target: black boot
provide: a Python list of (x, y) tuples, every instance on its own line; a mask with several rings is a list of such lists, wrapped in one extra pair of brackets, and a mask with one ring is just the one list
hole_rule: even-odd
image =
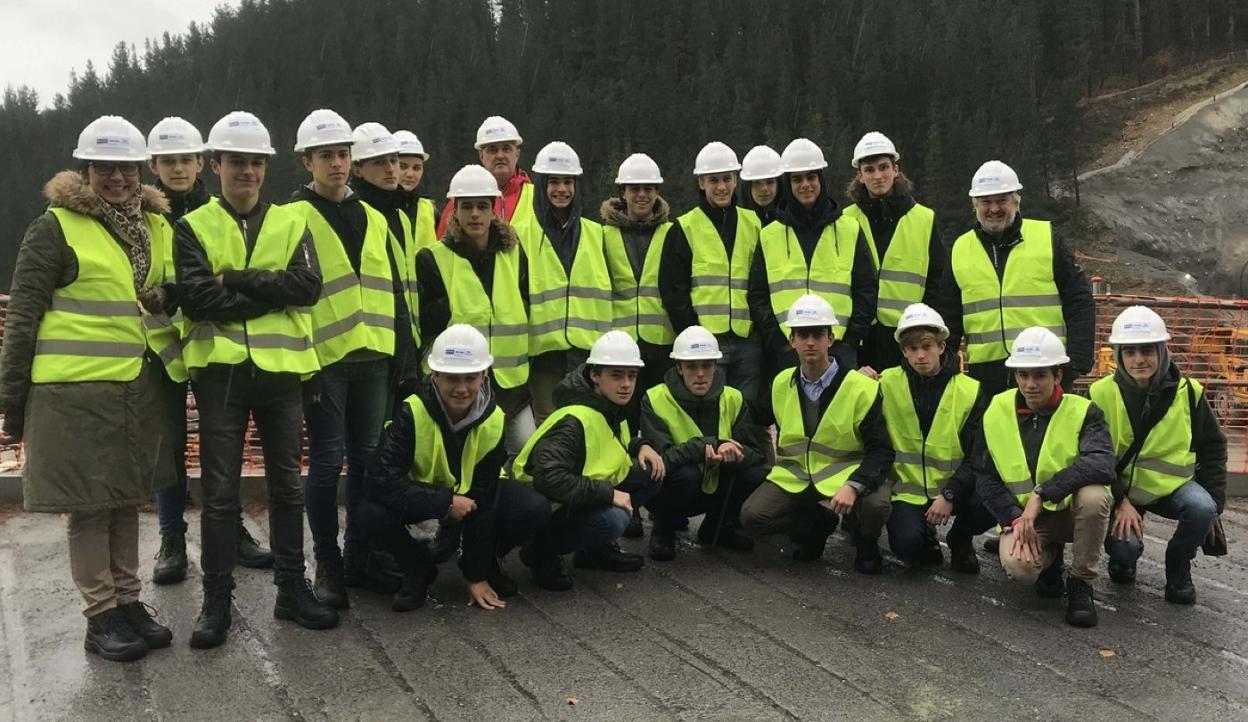
[(515, 596), (518, 592), (518, 585), (510, 575), (503, 569), (500, 561), (496, 559), (492, 567), (487, 576), (487, 581), (496, 594), (501, 598), (507, 598)]
[(438, 572), (437, 566), (431, 563), (419, 563), (405, 575), (399, 588), (395, 593), (392, 604), (392, 611), (399, 612), (405, 612), (414, 610), (423, 606), (427, 598), (428, 589), (436, 579)]
[(817, 514), (810, 529), (803, 535), (794, 539), (798, 544), (791, 554), (793, 560), (805, 562), (814, 561), (822, 558), (828, 537), (834, 533), (839, 523), (839, 516), (822, 506), (817, 506)]
[(459, 551), (462, 531), (461, 523), (440, 522), (436, 536), (430, 546), (433, 562), (439, 564), (447, 562)]
[(155, 610), (145, 603), (137, 601), (118, 606), (117, 609), (129, 625), (144, 641), (150, 649), (158, 649), (167, 647), (171, 644), (173, 636), (170, 629), (156, 622), (153, 617)]
[(148, 645), (129, 624), (122, 613), (117, 607), (88, 618), (87, 623), (87, 630), (84, 641), (84, 649), (88, 652), (98, 655), (107, 660), (125, 662), (137, 660), (145, 656), (149, 650)]
[(1064, 568), (1063, 557), (1060, 552), (1051, 565), (1040, 573), (1034, 585), (1035, 591), (1039, 597), (1053, 599), (1060, 598), (1065, 590), (1064, 585)]
[(649, 546), (649, 557), (655, 561), (670, 561), (676, 558), (675, 536), (675, 530), (666, 523), (655, 522), (651, 530)]
[(328, 557), (323, 559), (318, 559), (316, 565), (314, 593), (320, 601), (337, 610), (348, 609), (350, 604), (345, 585), (343, 561), (341, 557)]
[(1118, 564), (1111, 562), (1108, 565), (1108, 574), (1111, 580), (1115, 583), (1129, 585), (1134, 583), (1136, 579), (1136, 565), (1133, 563), (1129, 565)]
[(641, 555), (624, 552), (616, 543), (611, 543), (602, 548), (590, 551), (578, 551), (574, 553), (573, 562), (575, 568), (619, 572), (634, 572), (640, 570), (644, 564), (644, 560)]
[(1084, 581), (1071, 576), (1066, 582), (1067, 598), (1066, 622), (1072, 626), (1089, 628), (1097, 626), (1097, 614), (1091, 585)]
[(1196, 592), (1190, 573), (1191, 561), (1186, 559), (1172, 559), (1167, 557), (1165, 571), (1166, 575), (1165, 596), (1166, 601), (1176, 604), (1187, 605), (1195, 604)]
[(187, 574), (188, 563), (185, 538), (184, 534), (162, 535), (160, 547), (155, 558), (152, 581), (158, 585), (176, 584), (184, 580)]
[(231, 625), (232, 588), (222, 586), (221, 587), (205, 588), (201, 612), (196, 621), (190, 640), (190, 647), (197, 649), (206, 649), (216, 647), (224, 643)]
[(301, 577), (280, 582), (274, 608), (274, 618), (293, 621), (304, 628), (317, 630), (328, 629), (338, 626), (339, 616), (335, 609), (315, 596), (310, 581)]
[(574, 580), (565, 570), (562, 561), (558, 555), (548, 558), (543, 558), (536, 556), (531, 545), (521, 549), (520, 556), (521, 560), (530, 570), (539, 588), (550, 591), (567, 591), (573, 588)]
[(984, 551), (992, 553), (999, 553), (1000, 536), (994, 532), (989, 532), (986, 536), (982, 544), (982, 547)]
[(934, 527), (928, 525), (925, 529), (922, 545), (911, 561), (916, 566), (938, 566), (943, 563), (943, 554)]
[(746, 552), (752, 551), (754, 547), (754, 541), (743, 534), (737, 526), (732, 524), (722, 523), (718, 519), (707, 516), (699, 528), (697, 534), (698, 543), (707, 546), (713, 546), (733, 551)]
[(270, 550), (262, 546), (250, 533), (240, 519), (237, 539), (236, 554), (236, 563), (240, 566), (258, 569), (267, 569), (272, 567), (274, 563), (274, 556)]
[(641, 516), (640, 509), (634, 509), (628, 525), (621, 536), (627, 538), (640, 538), (644, 536), (644, 528)]
[(883, 559), (879, 547), (877, 538), (859, 538), (854, 539), (856, 549), (854, 567), (857, 572), (866, 575), (877, 575), (883, 573)]
[(404, 575), (390, 573), (384, 569), (381, 562), (374, 563), (372, 554), (367, 551), (347, 550), (344, 555), (344, 563), (343, 582), (346, 587), (355, 588), (363, 588), (375, 593), (385, 595), (395, 594), (404, 582)]
[(971, 539), (951, 539), (947, 535), (946, 540), (950, 548), (950, 568), (956, 572), (974, 575), (980, 573), (980, 564)]

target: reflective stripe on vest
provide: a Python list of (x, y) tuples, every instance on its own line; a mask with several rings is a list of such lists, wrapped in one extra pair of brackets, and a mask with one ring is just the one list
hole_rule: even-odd
[(413, 347), (420, 348), (419, 320), (419, 296), (416, 278), (416, 254), (420, 250), (415, 243), (413, 226), (407, 214), (398, 210), (403, 239), (401, 243), (391, 234), (390, 238), (392, 253), (403, 286), (405, 306), (408, 310)]
[[(1079, 456), (1079, 438), (1090, 403), (1088, 399), (1070, 394), (1063, 395), (1059, 406), (1048, 422), (1038, 458), (1034, 477), (1029, 466), (1019, 427), (1019, 416), (1016, 406), (1017, 389), (1009, 389), (993, 397), (984, 415), (983, 426), (986, 443), (998, 475), (1015, 498), (1020, 508), (1024, 508), (1031, 494), (1056, 474), (1071, 465)], [(1072, 497), (1068, 496), (1058, 503), (1044, 502), (1044, 508), (1051, 511), (1062, 510), (1069, 506)]]
[(531, 217), (515, 227), (528, 260), (529, 300), (529, 353), (535, 356), (547, 352), (574, 348), (589, 350), (600, 336), (611, 329), (612, 313), (611, 279), (604, 254), (602, 226), (585, 218), (580, 219), (580, 231), (569, 277), (544, 229), (535, 217)]
[(892, 486), (892, 500), (921, 506), (938, 496), (943, 486), (963, 462), (965, 452), (962, 448), (960, 434), (972, 411), (979, 392), (979, 382), (963, 374), (957, 374), (950, 378), (943, 392), (927, 435), (923, 435), (916, 410), (907, 373), (900, 366), (883, 371), (879, 379), (883, 400), (882, 408), (895, 456), (889, 475)]
[(858, 222), (842, 214), (836, 221), (823, 229), (808, 268), (803, 249), (791, 227), (777, 220), (763, 229), (761, 239), (772, 311), (785, 337), (789, 337), (789, 328), (785, 322), (789, 308), (800, 296), (809, 293), (816, 294), (829, 302), (835, 312), (837, 324), (833, 329), (834, 339), (842, 339), (852, 308), (852, 272), (859, 230)]
[(504, 413), (496, 405), (489, 417), (472, 427), (466, 437), (461, 454), (459, 479), (452, 474), (441, 426), (434, 420), (419, 397), (410, 395), (405, 401), (413, 416), (414, 456), (408, 479), (414, 482), (447, 489), (458, 495), (467, 495), (472, 488), (474, 468), (501, 442), (504, 429)]
[(797, 381), (798, 369), (790, 368), (777, 375), (772, 384), (771, 395), (778, 426), (776, 463), (766, 478), (789, 493), (800, 493), (813, 483), (821, 496), (830, 498), (840, 489), (858, 467), (865, 455), (859, 428), (879, 393), (878, 382), (856, 371), (846, 371), (840, 387), (820, 420), (813, 437), (806, 437), (799, 395), (803, 393)]
[(676, 337), (661, 299), (659, 288), (659, 267), (666, 235), (673, 223), (665, 222), (657, 226), (653, 233), (642, 264), (640, 279), (635, 276), (622, 233), (618, 227), (608, 225), (603, 227), (606, 260), (612, 283), (614, 328), (625, 331), (635, 340), (642, 340), (654, 345), (671, 345)]
[[(661, 383), (647, 390), (647, 396), (656, 415), (666, 426), (674, 444), (682, 444), (696, 437), (707, 436), (694, 420), (678, 403), (666, 383)], [(723, 441), (732, 438), (732, 428), (742, 410), (743, 398), (739, 390), (731, 387), (724, 387), (718, 401), (718, 421), (715, 436)], [(703, 493), (714, 494), (718, 488), (719, 480), (719, 467), (707, 469), (704, 463), (699, 463), (702, 470), (702, 480), (701, 489)]]
[[(534, 447), (551, 428), (566, 416), (572, 416), (579, 420), (584, 430), (584, 463), (580, 471), (581, 475), (595, 481), (605, 481), (615, 486), (625, 479), (632, 468), (632, 460), (628, 453), (628, 446), (631, 436), (627, 421), (621, 421), (619, 435), (613, 434), (604, 415), (587, 405), (572, 405), (558, 408), (542, 424), (525, 444), (513, 465), (513, 477), (518, 481), (532, 483), (533, 477), (524, 470)], [(560, 508), (560, 503), (551, 501), (552, 509)]]
[(678, 219), (689, 245), (691, 253), (691, 286), (690, 301), (698, 317), (698, 323), (714, 334), (723, 334), (730, 331), (739, 338), (748, 338), (753, 328), (747, 300), (747, 289), (750, 270), (759, 241), (759, 221), (752, 211), (736, 208), (737, 218), (732, 257), (728, 257), (724, 243), (713, 223), (699, 207), (685, 213)]
[(1022, 239), (1009, 253), (1003, 277), (999, 277), (984, 245), (972, 229), (955, 240), (951, 258), (952, 270), (961, 292), (963, 323), (966, 340), (966, 362), (974, 364), (1006, 359), (1014, 340), (1023, 329), (1034, 326), (1045, 326), (1066, 343), (1066, 330), (1060, 296), (1053, 275), (1053, 243), (1050, 222), (1024, 219), (1022, 223)]
[[(312, 340), (312, 324), (310, 308), (292, 306), (274, 310), (248, 321), (221, 322), (197, 321), (188, 324), (183, 353), (188, 369), (195, 370), (211, 364), (239, 364), (250, 358), (259, 369), (276, 373), (311, 374), (320, 368)], [(266, 210), (249, 258), (240, 221), (230, 214), (215, 197), (183, 218), (204, 250), (214, 276), (228, 270), (252, 269), (284, 272), (295, 253), (301, 252), (300, 243), (306, 231), (306, 223), (300, 215), (283, 206), (270, 205)]]
[[(1192, 418), (1191, 397), (1200, 398), (1203, 388), (1198, 381), (1182, 377), (1170, 406), (1163, 417), (1149, 432), (1134, 461), (1118, 476), (1128, 490), (1128, 497), (1134, 505), (1146, 506), (1170, 495), (1195, 475), (1196, 455), (1192, 448)], [(1134, 441), (1134, 432), (1119, 386), (1111, 375), (1096, 381), (1089, 389), (1089, 396), (1105, 414), (1117, 456), (1121, 457)]]
[(896, 328), (906, 306), (922, 301), (926, 286), (930, 260), (929, 256), (934, 213), (930, 208), (917, 203), (897, 221), (894, 232), (882, 260), (879, 254), (868, 218), (856, 203), (845, 208), (844, 214), (857, 220), (866, 238), (878, 278), (877, 321), (888, 328)]
[(520, 249), (516, 246), (495, 253), (491, 294), (487, 296), (484, 287), (469, 261), (455, 253), (447, 244), (439, 242), (431, 251), (448, 296), (450, 311), (449, 325), (460, 323), (472, 325), (489, 340), (491, 354), (494, 359), (492, 367), (494, 377), (500, 387), (508, 389), (521, 386), (527, 382), (529, 373), (529, 350), (528, 321), (519, 286)]
[(313, 339), (321, 367), (332, 365), (354, 351), (367, 350), (393, 356), (395, 351), (393, 278), (390, 265), (389, 226), (382, 214), (360, 200), (367, 221), (361, 253), (360, 269), (357, 275), (338, 235), (310, 201), (298, 200), (286, 206), (303, 216), (311, 233), (323, 279), (321, 298), (312, 308)]

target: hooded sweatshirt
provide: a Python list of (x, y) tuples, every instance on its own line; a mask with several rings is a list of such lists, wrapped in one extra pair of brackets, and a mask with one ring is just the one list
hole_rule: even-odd
[[(677, 370), (673, 368), (666, 372), (663, 382), (670, 391), (677, 404), (697, 425), (702, 434), (679, 444), (675, 443), (667, 423), (662, 420), (651, 404), (648, 394), (643, 394), (641, 402), (641, 428), (643, 437), (652, 441), (668, 467), (691, 464), (701, 464), (704, 460), (705, 446), (717, 447), (729, 438), (719, 438), (719, 406), (724, 387), (724, 373), (716, 372), (710, 389), (704, 396), (698, 397), (687, 388)], [(750, 418), (748, 403), (743, 403), (741, 411), (732, 427), (730, 439), (740, 442), (745, 452), (745, 459), (727, 466), (742, 467), (754, 466), (764, 463), (755, 426)]]
[(760, 221), (761, 227), (765, 228), (769, 223), (776, 219), (782, 205), (784, 198), (783, 194), (779, 192), (779, 179), (777, 179), (777, 194), (771, 206), (765, 209), (759, 206), (754, 199), (751, 190), (752, 184), (756, 181), (739, 181), (736, 194), (737, 204), (742, 208), (754, 212)]
[(574, 182), (575, 193), (568, 208), (561, 215), (551, 203), (546, 192), (548, 175), (534, 172), (534, 212), (546, 236), (560, 261), (565, 273), (570, 276), (572, 267), (580, 240), (582, 207), (581, 190), (579, 179)]
[[(691, 326), (700, 324), (691, 300), (692, 282), (692, 251), (682, 225), (677, 221), (670, 228), (665, 239), (659, 274), (661, 298), (676, 334)], [(717, 230), (724, 246), (727, 257), (731, 259), (735, 244), (738, 216), (736, 201), (723, 208), (716, 207), (710, 203), (703, 192), (699, 189), (699, 207)], [(760, 257), (762, 253), (756, 253), (755, 260)]]
[(381, 213), (386, 219), (390, 231), (398, 241), (400, 246), (406, 251), (407, 240), (402, 222), (402, 215), (405, 211), (403, 205), (405, 192), (400, 188), (390, 191), (385, 190), (359, 177), (353, 177), (350, 182), (351, 187), (362, 201)]

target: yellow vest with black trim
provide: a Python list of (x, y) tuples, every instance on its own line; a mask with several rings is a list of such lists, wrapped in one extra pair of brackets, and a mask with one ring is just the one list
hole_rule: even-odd
[(847, 370), (841, 385), (819, 422), (812, 437), (806, 436), (799, 395), (804, 393), (796, 379), (800, 369), (790, 368), (777, 375), (772, 384), (771, 397), (778, 425), (777, 451), (776, 462), (767, 478), (785, 491), (795, 494), (800, 493), (813, 484), (821, 496), (831, 498), (845, 484), (864, 458), (864, 446), (861, 434), (861, 425), (879, 393), (879, 383), (859, 372)]
[[(312, 374), (320, 368), (312, 340), (311, 308), (288, 306), (247, 321), (218, 322), (202, 321), (189, 322), (183, 352), (187, 367), (193, 372), (210, 364), (239, 364), (250, 358), (259, 369), (276, 373)], [(300, 252), (300, 243), (306, 231), (306, 225), (302, 217), (285, 206), (271, 205), (266, 210), (254, 247), (249, 256), (240, 222), (221, 206), (219, 199), (213, 197), (207, 203), (183, 217), (204, 250), (213, 274), (218, 275), (227, 270), (254, 269), (272, 271), (285, 271), (294, 253)]]
[(514, 227), (528, 260), (529, 298), (529, 353), (535, 356), (543, 353), (574, 348), (589, 350), (599, 337), (612, 328), (612, 285), (604, 251), (602, 225), (584, 218), (580, 218), (580, 232), (569, 276), (564, 268), (544, 229), (534, 215)]
[[(584, 430), (585, 452), (581, 475), (595, 481), (603, 481), (616, 485), (623, 481), (632, 469), (632, 460), (628, 453), (628, 446), (631, 436), (627, 421), (621, 421), (619, 434), (614, 434), (602, 413), (586, 405), (570, 405), (555, 410), (528, 440), (513, 464), (513, 477), (521, 482), (533, 483), (533, 476), (524, 470), (534, 447), (552, 427), (565, 417), (572, 416), (579, 420)], [(552, 508), (557, 509), (562, 504), (551, 501)]]
[(401, 241), (392, 234), (390, 236), (391, 252), (402, 283), (405, 306), (408, 310), (413, 347), (420, 348), (419, 320), (419, 296), (416, 279), (416, 255), (419, 250), (414, 241), (414, 231), (411, 221), (405, 212), (399, 211), (400, 224), (403, 235)]
[(1060, 296), (1053, 274), (1053, 245), (1051, 224), (1046, 221), (1023, 219), (1021, 228), (1022, 240), (1012, 248), (1007, 259), (1003, 276), (999, 277), (984, 244), (972, 230), (959, 237), (953, 245), (950, 268), (960, 289), (966, 346), (966, 362), (972, 364), (991, 362), (1007, 358), (1014, 340), (1021, 331), (1032, 326), (1046, 327), (1066, 343), (1066, 329)]
[[(1197, 456), (1192, 449), (1192, 400), (1201, 398), (1203, 387), (1198, 381), (1184, 377), (1180, 381), (1173, 400), (1162, 419), (1151, 429), (1134, 460), (1118, 476), (1128, 490), (1127, 496), (1134, 505), (1146, 506), (1172, 494), (1194, 476)], [(1112, 374), (1092, 384), (1088, 394), (1105, 415), (1117, 456), (1121, 456), (1134, 442), (1134, 431), (1118, 385)]]
[(799, 297), (805, 294), (815, 294), (828, 301), (835, 313), (837, 323), (833, 328), (833, 337), (838, 340), (842, 338), (852, 309), (852, 273), (859, 233), (859, 223), (843, 213), (835, 222), (826, 226), (821, 233), (809, 266), (797, 236), (791, 227), (778, 220), (769, 224), (761, 233), (761, 246), (764, 257), (772, 312), (775, 316), (786, 339), (790, 333), (786, 322), (788, 310)]
[[(682, 444), (691, 439), (705, 435), (698, 425), (679, 404), (666, 383), (661, 383), (647, 390), (647, 396), (656, 415), (667, 426), (669, 434), (675, 444)], [(718, 401), (718, 424), (716, 436), (721, 440), (732, 439), (732, 429), (743, 408), (743, 398), (740, 391), (731, 387), (724, 387)], [(714, 494), (718, 488), (719, 480), (719, 468), (707, 468), (703, 465), (701, 490), (707, 494)]]
[(469, 261), (456, 253), (446, 244), (439, 242), (431, 251), (448, 296), (450, 311), (449, 325), (464, 323), (473, 326), (488, 339), (493, 360), (492, 368), (495, 380), (501, 388), (510, 389), (525, 385), (529, 375), (529, 324), (520, 290), (519, 262), (521, 250), (515, 246), (495, 253), (491, 294), (487, 296), (484, 287)]
[(408, 477), (410, 481), (447, 489), (458, 495), (467, 495), (472, 488), (474, 468), (501, 442), (504, 430), (504, 412), (496, 406), (488, 417), (468, 431), (462, 451), (458, 478), (452, 473), (441, 427), (432, 417), (419, 397), (411, 396), (404, 401), (412, 413), (414, 424), (414, 452), (412, 465)]
[[(166, 315), (148, 317), (141, 309), (134, 286), (134, 270), (128, 254), (98, 219), (61, 207), (50, 207), (49, 212), (56, 218), (66, 242), (77, 258), (78, 274), (70, 284), (53, 290), (50, 305), (39, 322), (31, 374), (32, 383), (125, 382), (138, 378), (147, 349), (173, 357), (178, 348), (178, 331)], [(149, 233), (152, 259), (143, 287), (148, 288), (165, 283), (165, 257), (171, 253), (172, 231), (163, 215), (144, 212)]]
[[(1079, 457), (1079, 438), (1091, 400), (1068, 393), (1063, 395), (1058, 408), (1049, 420), (1039, 454), (1034, 475), (1029, 467), (1020, 432), (1016, 401), (1017, 389), (1009, 389), (993, 397), (984, 415), (983, 426), (986, 443), (998, 475), (1015, 498), (1020, 508), (1024, 508), (1031, 494), (1056, 474), (1073, 464)], [(1058, 503), (1044, 502), (1044, 508), (1051, 511), (1063, 510), (1070, 506), (1071, 497), (1067, 496)]]
[(674, 342), (675, 334), (665, 308), (662, 303), (659, 287), (659, 269), (665, 238), (673, 223), (664, 221), (655, 228), (642, 265), (640, 278), (635, 277), (621, 230), (617, 227), (609, 225), (603, 227), (605, 255), (612, 285), (614, 328), (625, 331), (634, 339), (657, 345), (670, 345)]
[(361, 200), (367, 221), (361, 253), (360, 269), (357, 275), (336, 232), (310, 201), (298, 200), (286, 205), (303, 217), (312, 236), (323, 280), (321, 299), (312, 308), (313, 336), (316, 351), (322, 367), (329, 366), (355, 351), (367, 350), (390, 356), (395, 354), (393, 277), (390, 263), (390, 227), (382, 214)]
[(865, 235), (878, 278), (877, 321), (888, 328), (896, 328), (906, 307), (922, 301), (926, 287), (930, 261), (930, 247), (934, 216), (932, 209), (917, 203), (898, 220), (887, 250), (881, 260), (868, 218), (856, 203), (844, 209), (844, 214), (856, 220)]
[(747, 298), (749, 274), (759, 242), (759, 221), (752, 211), (736, 207), (737, 219), (732, 254), (730, 259), (718, 230), (701, 208), (697, 207), (680, 216), (678, 220), (688, 242), (691, 254), (691, 286), (690, 301), (698, 318), (698, 323), (714, 334), (724, 334), (730, 331), (738, 338), (748, 338), (753, 329)]
[(962, 449), (960, 435), (979, 395), (979, 382), (963, 374), (956, 374), (950, 378), (943, 392), (927, 435), (923, 436), (906, 371), (900, 367), (893, 367), (881, 373), (879, 381), (883, 399), (882, 408), (890, 440), (895, 452), (895, 458), (889, 474), (892, 490), (891, 500), (921, 506), (938, 496), (943, 486), (963, 462), (967, 450)]

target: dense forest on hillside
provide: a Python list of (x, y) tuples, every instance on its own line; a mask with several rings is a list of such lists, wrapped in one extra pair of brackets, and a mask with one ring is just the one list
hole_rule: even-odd
[(0, 199), (0, 289), (7, 287), (22, 230), (42, 208), (41, 186), (54, 171), (72, 165), (70, 154), (80, 128), (99, 114), (122, 114), (145, 130), (165, 115), (180, 115), (206, 129), (231, 109), (251, 109), (268, 124), (280, 152), (265, 184), (270, 199), (284, 199), (305, 176), (291, 148), (297, 123), (314, 107), (333, 107), (354, 124), (372, 120), (417, 132), (432, 155), (423, 189), (440, 202), (450, 174), (475, 158), (471, 145), (476, 127), (486, 115), (501, 114), (516, 122), (525, 138), (523, 165), (548, 140), (565, 140), (578, 150), (587, 169), (586, 208), (592, 211), (609, 191), (616, 165), (631, 152), (646, 151), (660, 163), (668, 180), (664, 193), (677, 209), (693, 201), (692, 158), (705, 141), (724, 140), (741, 154), (759, 142), (781, 149), (794, 136), (810, 137), (826, 149), (837, 190), (851, 174), (848, 163), (853, 144), (865, 130), (882, 130), (900, 146), (903, 168), (917, 182), (921, 199), (939, 209), (951, 231), (970, 222), (964, 191), (977, 164), (997, 156), (1017, 168), (1035, 207), (1052, 183), (1069, 180), (1086, 155), (1078, 145), (1082, 97), (1148, 80), (1187, 64), (1244, 46), (1248, 35), (1248, 3), (1243, 0), (918, 0), (884, 3), (867, 0), (633, 0), (624, 4), (581, 0), (244, 0), (237, 9), (219, 10), (213, 22), (147, 41), (141, 49), (119, 43), (107, 68), (86, 67), (49, 105), (25, 87), (8, 87), (0, 104), (0, 151), (11, 177)]

